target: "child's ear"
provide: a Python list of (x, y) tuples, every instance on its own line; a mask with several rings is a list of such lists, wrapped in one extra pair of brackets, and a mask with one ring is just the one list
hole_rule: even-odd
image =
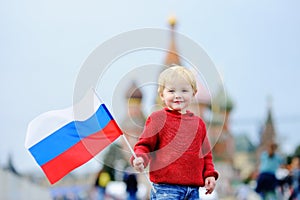
[(195, 98), (195, 96), (197, 92), (198, 91), (193, 91), (193, 95)]
[(161, 92), (160, 91), (159, 95), (162, 101), (164, 100), (163, 93)]

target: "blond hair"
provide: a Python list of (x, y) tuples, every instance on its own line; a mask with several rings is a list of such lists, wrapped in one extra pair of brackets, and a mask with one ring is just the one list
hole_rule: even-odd
[(161, 72), (160, 76), (159, 74), (158, 84), (159, 84), (158, 88), (158, 92), (159, 94), (162, 93), (165, 87), (166, 83), (167, 83), (173, 80), (174, 78), (179, 77), (180, 77), (187, 81), (191, 86), (193, 90), (193, 92), (194, 96), (197, 92), (197, 85), (196, 80), (194, 75), (191, 71), (186, 68), (182, 66), (175, 65), (175, 66), (168, 67), (168, 68)]

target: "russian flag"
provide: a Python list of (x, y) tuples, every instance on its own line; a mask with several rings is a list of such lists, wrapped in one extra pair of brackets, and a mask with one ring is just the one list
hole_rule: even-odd
[(26, 137), (25, 146), (29, 151), (40, 166), (51, 184), (54, 184), (74, 169), (80, 166), (88, 161), (119, 137), (122, 133), (121, 129), (120, 129), (107, 108), (100, 100), (93, 90), (90, 90), (78, 104), (67, 109), (51, 111), (41, 114), (29, 123)]

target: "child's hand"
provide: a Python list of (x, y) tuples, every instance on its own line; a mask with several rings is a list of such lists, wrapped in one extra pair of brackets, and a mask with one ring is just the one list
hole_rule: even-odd
[(140, 172), (143, 172), (144, 170), (144, 161), (142, 157), (138, 157), (134, 159), (133, 162), (133, 166), (135, 169), (136, 170)]
[(216, 183), (215, 177), (210, 176), (212, 177), (208, 177), (205, 179), (205, 183), (206, 193), (204, 194), (210, 194), (214, 191)]

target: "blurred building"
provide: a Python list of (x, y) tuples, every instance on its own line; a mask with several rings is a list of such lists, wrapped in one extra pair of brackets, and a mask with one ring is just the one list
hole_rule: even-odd
[(276, 129), (275, 128), (273, 119), (272, 108), (270, 102), (268, 102), (266, 116), (266, 118), (263, 124), (259, 133), (258, 132), (259, 140), (259, 144), (255, 145), (252, 142), (246, 134), (239, 135), (235, 136), (236, 146), (236, 150), (234, 155), (235, 159), (234, 160), (234, 164), (235, 168), (239, 171), (239, 174), (242, 179), (252, 179), (256, 177), (256, 173), (258, 169), (259, 163), (259, 158), (262, 152), (267, 150), (270, 144), (276, 143), (277, 139)]
[[(143, 95), (141, 91), (137, 86), (137, 85), (135, 81), (133, 81), (128, 89), (126, 93), (127, 108), (126, 109), (127, 113), (125, 117), (121, 123), (121, 128), (124, 132), (126, 137), (130, 144), (132, 148), (138, 140), (139, 137), (143, 130), (146, 118), (145, 117), (142, 110), (142, 103)], [(123, 145), (122, 145), (126, 152), (129, 152), (126, 155), (127, 161), (132, 155), (128, 147), (123, 140)]]
[(258, 158), (262, 151), (263, 151), (267, 150), (271, 143), (277, 143), (277, 135), (274, 124), (273, 119), (272, 109), (271, 100), (268, 100), (267, 105), (267, 114), (266, 119), (264, 125), (263, 125), (260, 133), (259, 134), (259, 138), (260, 138), (258, 147), (256, 153)]
[(232, 155), (234, 154), (235, 150), (235, 143), (233, 135), (230, 126), (230, 115), (233, 108), (233, 102), (230, 96), (225, 94), (228, 93), (220, 87), (213, 97), (213, 101), (216, 105), (210, 105), (212, 120), (207, 122), (209, 126), (210, 124), (211, 128), (208, 133), (212, 143), (213, 147), (213, 151), (214, 159), (217, 161), (225, 162), (231, 164), (233, 163), (233, 159)]

